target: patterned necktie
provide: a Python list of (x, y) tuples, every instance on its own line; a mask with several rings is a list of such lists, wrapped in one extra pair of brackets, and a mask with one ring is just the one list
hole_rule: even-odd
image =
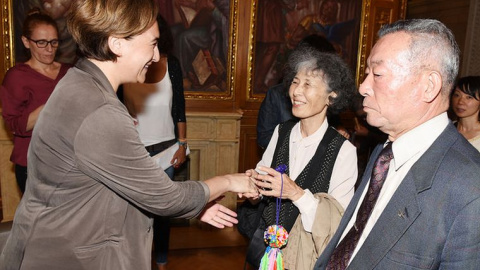
[(385, 148), (383, 149), (375, 162), (368, 190), (358, 211), (355, 223), (336, 248), (331, 256), (326, 270), (331, 270), (346, 269), (346, 268), (358, 242), (359, 238), (363, 231), (373, 208), (374, 207), (379, 194), (388, 173), (390, 162), (393, 158), (392, 143), (389, 141)]

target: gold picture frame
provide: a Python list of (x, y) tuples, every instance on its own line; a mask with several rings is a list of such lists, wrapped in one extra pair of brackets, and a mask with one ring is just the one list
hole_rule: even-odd
[[(229, 0), (230, 11), (228, 20), (229, 22), (229, 31), (227, 49), (227, 54), (225, 57), (225, 62), (221, 61), (217, 66), (220, 74), (224, 74), (219, 84), (205, 89), (195, 89), (189, 85), (193, 80), (184, 77), (184, 93), (186, 99), (195, 100), (233, 100), (234, 96), (235, 82), (236, 48), (238, 48), (237, 40), (239, 13), (238, 8), (239, 0)], [(172, 10), (163, 15), (162, 12), (164, 9), (160, 4), (160, 12), (164, 17), (168, 14), (175, 14), (176, 18), (176, 24), (185, 24), (186, 29), (190, 14), (184, 14), (179, 11), (179, 7), (175, 5), (175, 1), (171, 0), (161, 1), (166, 8)], [(173, 25), (169, 22), (172, 29), (175, 29), (175, 25)], [(174, 37), (177, 34), (176, 31), (172, 30)], [(199, 52), (195, 58), (196, 59), (201, 56)], [(181, 18), (184, 23), (178, 22), (179, 18)], [(184, 62), (181, 60), (182, 69), (184, 69), (183, 64)], [(218, 64), (218, 58), (216, 62)], [(223, 39), (226, 38), (222, 36)], [(195, 77), (200, 78), (200, 76)]]
[(13, 35), (13, 23), (12, 4), (12, 0), (0, 0), (2, 17), (2, 22), (1, 27), (2, 33), (0, 41), (2, 45), (3, 60), (0, 67), (2, 71), (3, 71), (1, 75), (3, 81), (3, 76), (7, 70), (15, 64), (14, 58)]
[(365, 72), (367, 57), (377, 38), (376, 34), (384, 24), (391, 23), (400, 19), (405, 19), (406, 15), (407, 0), (395, 0), (383, 1), (381, 5), (378, 4), (379, 0), (363, 0), (362, 9), (362, 18), (360, 28), (357, 62), (356, 69), (356, 82), (358, 86), (363, 81)]
[[(354, 66), (350, 61), (351, 68), (355, 73), (356, 82), (358, 86), (363, 79), (363, 75), (365, 71), (366, 59), (376, 39), (376, 34), (383, 24), (390, 23), (406, 17), (407, 0), (362, 0), (358, 7), (358, 18), (359, 22), (357, 36), (358, 43), (354, 51), (351, 52), (351, 57), (356, 58)], [(246, 89), (246, 101), (259, 102), (263, 100), (265, 93), (254, 90), (255, 74), (255, 61), (256, 33), (259, 26), (258, 19), (258, 5), (261, 0), (252, 0), (251, 5), (251, 12), (249, 36), (248, 57), (249, 60), (247, 65), (248, 75)], [(358, 0), (334, 0), (339, 3), (358, 2)], [(323, 2), (327, 0), (315, 0), (310, 2)]]
[[(219, 75), (221, 83), (216, 84), (211, 87), (203, 87), (199, 90), (189, 86), (188, 80), (184, 80), (185, 96), (187, 99), (208, 100), (232, 100), (234, 95), (235, 83), (235, 73), (236, 55), (238, 26), (238, 0), (229, 0), (229, 7), (230, 11), (228, 20), (229, 24), (229, 34), (226, 40), (228, 42), (226, 51), (225, 62), (221, 59), (215, 58), (220, 73)], [(4, 71), (15, 64), (15, 39), (19, 34), (17, 29), (15, 29), (14, 14), (16, 11), (12, 7), (12, 0), (2, 0), (3, 24), (3, 43), (5, 58)], [(26, 7), (28, 0), (17, 0), (25, 2)], [(221, 35), (220, 39), (225, 39)], [(174, 4), (174, 0), (170, 1)]]
[[(348, 51), (349, 55), (347, 60), (352, 67), (352, 71), (358, 71), (358, 67), (361, 63), (357, 59), (364, 59), (365, 57), (358, 57), (364, 41), (361, 37), (360, 32), (363, 27), (365, 17), (370, 10), (364, 8), (368, 0), (362, 0), (361, 3), (356, 0), (345, 0), (341, 1), (335, 0), (311, 0), (308, 7), (303, 7), (303, 9), (309, 9), (302, 19), (290, 19), (290, 21), (295, 21), (297, 25), (302, 27), (306, 24), (312, 25), (316, 22), (321, 25), (322, 19), (318, 20), (311, 14), (318, 14), (322, 12), (316, 9), (326, 8), (322, 4), (329, 2), (336, 6), (337, 13), (333, 17), (341, 23), (349, 22), (348, 27), (355, 28), (352, 34), (348, 34), (348, 39), (358, 42), (358, 46), (354, 46), (354, 49)], [(275, 83), (264, 84), (261, 90), (259, 90), (258, 76), (256, 59), (257, 47), (259, 45), (257, 33), (261, 26), (259, 22), (260, 3), (265, 10), (266, 1), (279, 6), (282, 0), (278, 0), (278, 2), (265, 0), (253, 0), (251, 4), (251, 13), (249, 37), (249, 53), (248, 72), (246, 98), (249, 101), (260, 101), (264, 98), (266, 90), (278, 82), (279, 74)], [(289, 44), (288, 37), (291, 37), (293, 32), (288, 26), (284, 26), (285, 32), (285, 42), (280, 43), (276, 59), (268, 69), (273, 70), (275, 65), (277, 65), (277, 75), (286, 61), (289, 52), (293, 51), (293, 46)], [(284, 11), (283, 25), (287, 25), (289, 22), (288, 13), (301, 13), (296, 3), (290, 10)], [(347, 12), (351, 16), (346, 19), (341, 9), (345, 3), (350, 5)], [(339, 52), (341, 45), (333, 43)], [(324, 30), (322, 26), (316, 28)], [(286, 5), (283, 5), (284, 10)], [(339, 21), (342, 19), (346, 21)], [(326, 38), (331, 41), (329, 37)]]

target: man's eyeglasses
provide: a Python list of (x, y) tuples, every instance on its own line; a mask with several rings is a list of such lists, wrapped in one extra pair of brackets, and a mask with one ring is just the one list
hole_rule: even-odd
[(39, 40), (34, 40), (30, 38), (26, 38), (29, 40), (35, 43), (38, 48), (44, 48), (48, 46), (49, 43), (53, 48), (57, 48), (60, 42), (58, 39), (54, 39), (49, 41), (43, 39)]

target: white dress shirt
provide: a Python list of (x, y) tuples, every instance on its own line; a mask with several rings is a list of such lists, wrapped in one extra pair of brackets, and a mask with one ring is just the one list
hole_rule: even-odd
[[(442, 113), (408, 132), (403, 135), (393, 142), (392, 146), (393, 156), (387, 176), (376, 203), (366, 224), (363, 232), (354, 251), (350, 260), (351, 261), (365, 241), (375, 224), (400, 184), (411, 168), (433, 143), (445, 129), (449, 122), (447, 113)], [(358, 210), (368, 189), (368, 183), (366, 188), (365, 188), (354, 213), (344, 232), (339, 242), (343, 239), (355, 222)]]
[[(341, 147), (334, 165), (330, 181), (328, 193), (336, 199), (340, 204), (345, 209), (353, 196), (355, 183), (358, 174), (356, 148), (348, 141), (345, 141)], [(310, 136), (303, 138), (300, 129), (300, 123), (296, 124), (291, 131), (289, 143), (289, 177), (294, 181), (299, 175), (314, 155), (320, 142), (323, 138), (329, 125), (326, 118), (319, 129)], [(306, 231), (311, 232), (317, 207), (318, 201), (307, 188), (304, 195), (299, 200), (292, 202), (299, 210), (301, 215), (303, 226)], [(259, 166), (270, 167), (272, 162), (275, 149), (278, 139), (278, 127), (277, 125), (268, 146), (263, 154), (262, 159), (257, 165), (257, 172)]]

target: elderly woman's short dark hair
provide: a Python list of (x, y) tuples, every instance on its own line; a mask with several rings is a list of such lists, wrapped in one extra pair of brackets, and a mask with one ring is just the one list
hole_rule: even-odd
[(341, 57), (336, 54), (320, 52), (307, 46), (300, 46), (292, 52), (288, 59), (286, 70), (285, 83), (289, 86), (295, 76), (300, 70), (305, 68), (309, 71), (322, 71), (313, 73), (321, 76), (327, 86), (327, 93), (333, 92), (337, 95), (334, 97), (330, 97), (330, 103), (327, 112), (330, 114), (337, 114), (349, 106), (356, 90), (355, 84), (351, 70)]

